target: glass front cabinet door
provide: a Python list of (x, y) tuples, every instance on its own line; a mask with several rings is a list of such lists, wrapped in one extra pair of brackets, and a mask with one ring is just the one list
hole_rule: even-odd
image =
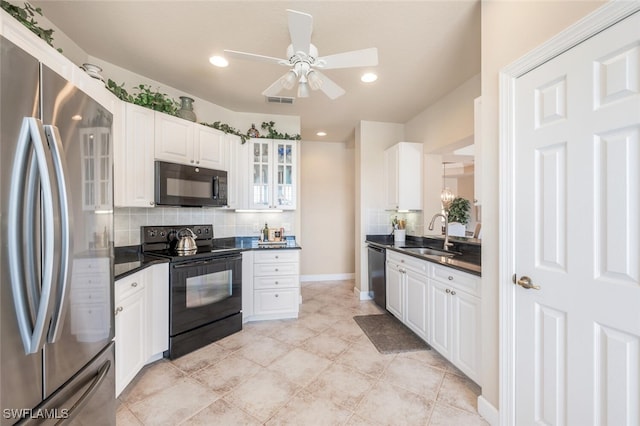
[(286, 140), (257, 139), (251, 139), (250, 156), (250, 169), (252, 174), (251, 187), (251, 209), (285, 209), (292, 210), (296, 208), (296, 141)]

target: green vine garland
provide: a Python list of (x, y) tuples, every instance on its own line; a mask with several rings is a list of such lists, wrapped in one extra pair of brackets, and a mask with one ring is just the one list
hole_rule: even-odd
[(276, 139), (299, 140), (302, 138), (299, 134), (291, 135), (287, 133), (281, 134), (274, 129), (275, 124), (274, 120), (269, 122), (264, 122), (261, 124), (261, 128), (268, 131), (268, 134), (265, 136), (260, 136), (261, 138)]
[[(119, 85), (109, 78), (105, 87), (114, 94), (118, 99), (144, 107), (165, 113), (171, 115), (176, 116), (179, 108), (179, 103), (166, 94), (151, 90), (150, 86), (141, 84), (135, 87), (140, 92), (132, 96), (124, 87), (124, 83)], [(275, 130), (275, 121), (262, 122), (261, 128), (267, 130), (268, 134), (264, 136), (260, 136), (261, 138), (276, 139), (301, 140), (300, 134), (290, 135), (287, 133), (282, 134)], [(232, 134), (240, 137), (242, 144), (246, 143), (250, 136), (227, 124), (217, 121), (212, 123), (200, 122), (201, 125), (207, 126), (221, 131), (227, 134)]]
[[(34, 17), (36, 13), (41, 16), (43, 16), (41, 8), (35, 8), (25, 1), (23, 8), (13, 5), (7, 1), (1, 0), (0, 3), (0, 7), (21, 23), (27, 28), (50, 45), (50, 46), (55, 48), (52, 35), (54, 31), (53, 29), (48, 29), (46, 30), (39, 26)], [(63, 50), (60, 48), (55, 49), (62, 54)]]
[(220, 121), (217, 121), (213, 123), (208, 123), (202, 122), (199, 124), (214, 128), (218, 130), (222, 131), (227, 134), (233, 134), (239, 136), (243, 145), (249, 138), (249, 136), (242, 133), (238, 130), (225, 123), (221, 123)]

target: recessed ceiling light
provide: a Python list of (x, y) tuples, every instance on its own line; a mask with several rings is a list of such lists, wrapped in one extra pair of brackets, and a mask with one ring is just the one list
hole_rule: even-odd
[(227, 67), (229, 63), (228, 62), (224, 57), (218, 56), (217, 55), (209, 58), (210, 63), (218, 67)]
[(361, 80), (362, 82), (366, 83), (370, 83), (376, 81), (378, 77), (377, 76), (376, 74), (372, 73), (369, 72), (362, 75)]
[(327, 135), (327, 133), (323, 131), (320, 131), (316, 133), (317, 136), (321, 136), (322, 137)]

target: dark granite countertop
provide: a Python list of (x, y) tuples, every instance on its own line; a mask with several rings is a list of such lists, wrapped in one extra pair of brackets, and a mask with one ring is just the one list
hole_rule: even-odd
[(405, 248), (418, 247), (428, 247), (442, 250), (443, 246), (443, 237), (434, 236), (424, 237), (407, 236), (405, 242), (401, 243), (395, 243), (393, 235), (366, 235), (366, 242), (369, 244), (396, 251), (400, 253), (412, 256), (478, 276), (481, 276), (481, 245), (479, 240), (451, 237), (449, 241), (454, 244), (449, 251), (460, 253), (451, 258), (440, 256), (428, 256), (405, 250)]
[[(151, 256), (146, 256), (142, 253), (139, 245), (114, 247), (114, 280), (118, 280), (141, 270), (149, 266), (159, 263), (165, 263), (170, 260)], [(242, 251), (251, 250), (294, 249), (299, 249), (303, 248), (297, 242), (295, 237), (287, 237), (285, 243), (260, 244), (257, 237), (232, 237), (215, 239), (215, 247), (220, 248)]]
[(146, 256), (140, 252), (140, 246), (134, 246), (114, 247), (114, 281), (118, 280), (141, 270), (152, 265), (160, 263), (167, 263), (169, 259), (164, 259)]

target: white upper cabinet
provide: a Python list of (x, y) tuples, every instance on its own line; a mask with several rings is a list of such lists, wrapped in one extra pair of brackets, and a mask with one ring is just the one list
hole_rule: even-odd
[(227, 181), (228, 187), (228, 197), (227, 202), (230, 209), (248, 209), (248, 176), (249, 148), (251, 144), (248, 141), (243, 144), (239, 136), (231, 134), (226, 134), (226, 149), (224, 170), (228, 171)]
[(385, 161), (384, 173), (385, 179), (385, 208), (391, 210), (422, 210), (423, 164), (423, 143), (400, 142), (384, 151)]
[(194, 156), (194, 134), (193, 123), (183, 119), (159, 112), (155, 112), (155, 159), (176, 163), (187, 164), (196, 164), (196, 160)]
[(213, 169), (223, 169), (225, 161), (224, 157), (225, 151), (225, 134), (221, 131), (160, 112), (155, 112), (155, 159), (175, 163), (198, 166)]
[[(114, 167), (115, 183), (114, 190), (116, 207), (154, 207), (154, 111), (149, 109), (132, 104), (123, 102), (121, 110), (118, 114), (114, 115), (115, 121), (118, 125), (114, 127), (115, 136), (114, 153)], [(122, 117), (121, 123), (118, 117)]]
[(194, 125), (194, 157), (197, 164), (203, 167), (220, 170), (229, 170), (225, 168), (225, 155), (227, 135), (221, 131), (202, 125)]
[(254, 209), (281, 209), (292, 210), (296, 209), (297, 173), (297, 140), (275, 140), (255, 138), (250, 140), (249, 153), (249, 172), (250, 180), (249, 208)]

